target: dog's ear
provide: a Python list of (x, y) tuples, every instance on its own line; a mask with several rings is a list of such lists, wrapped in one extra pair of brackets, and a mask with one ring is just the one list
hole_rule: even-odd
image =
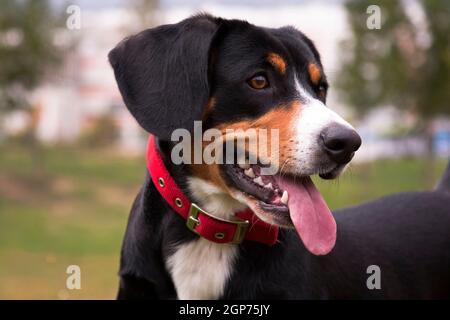
[(177, 24), (166, 25), (144, 31), (123, 41), (109, 53), (109, 60), (113, 68), (118, 86), (127, 107), (142, 127), (149, 132), (162, 139), (169, 140), (173, 130), (178, 128), (193, 129), (195, 120), (201, 120), (202, 114), (209, 97), (208, 69), (210, 48), (214, 35), (218, 28), (218, 20), (206, 15), (202, 15), (187, 19)]

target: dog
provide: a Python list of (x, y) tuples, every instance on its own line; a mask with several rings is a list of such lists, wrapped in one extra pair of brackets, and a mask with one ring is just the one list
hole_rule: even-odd
[[(119, 299), (429, 299), (450, 297), (450, 166), (436, 190), (398, 194), (331, 213), (309, 177), (316, 174), (325, 179), (334, 179), (341, 174), (361, 144), (361, 139), (352, 126), (325, 105), (328, 85), (319, 54), (312, 41), (295, 28), (289, 26), (276, 29), (258, 27), (242, 20), (228, 20), (200, 13), (178, 23), (149, 29), (125, 39), (110, 52), (109, 57), (121, 94), (128, 109), (142, 127), (151, 134), (147, 158), (149, 171), (132, 207), (121, 254)], [(279, 133), (277, 175), (262, 175), (261, 158), (256, 164), (240, 163), (173, 163), (171, 156), (178, 142), (172, 140), (172, 133), (179, 128), (191, 133), (195, 128), (195, 121), (202, 121), (203, 131), (213, 128), (223, 133), (228, 129), (277, 129)]]

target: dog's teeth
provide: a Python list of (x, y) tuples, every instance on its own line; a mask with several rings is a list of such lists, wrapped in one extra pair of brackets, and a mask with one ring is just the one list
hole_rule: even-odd
[(245, 175), (249, 176), (250, 178), (254, 178), (256, 177), (252, 168), (250, 168), (244, 171)]
[(244, 163), (239, 163), (238, 165), (241, 169), (245, 169), (246, 170), (250, 168), (250, 164)]
[(287, 205), (288, 203), (288, 192), (286, 191), (284, 191), (282, 195), (281, 200), (282, 203)]
[(272, 183), (270, 183), (266, 185), (265, 184), (265, 188), (272, 189), (273, 191), (273, 187)]
[(253, 181), (261, 186), (265, 186), (262, 180), (262, 177), (258, 176), (260, 177), (255, 178)]

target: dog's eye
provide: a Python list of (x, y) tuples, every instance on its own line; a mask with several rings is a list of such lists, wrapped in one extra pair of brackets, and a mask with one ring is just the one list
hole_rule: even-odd
[(264, 75), (257, 75), (248, 80), (248, 84), (253, 88), (259, 90), (269, 87), (269, 83), (267, 79)]

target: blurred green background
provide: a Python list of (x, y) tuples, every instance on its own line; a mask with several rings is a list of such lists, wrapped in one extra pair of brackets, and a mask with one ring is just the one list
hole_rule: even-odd
[[(46, 148), (41, 150), (42, 170), (37, 176), (26, 146), (15, 144), (1, 147), (0, 166), (0, 299), (64, 299), (68, 298), (99, 299), (107, 299), (114, 298), (118, 281), (117, 275), (120, 247), (130, 206), (145, 176), (144, 158), (124, 158), (111, 151), (85, 150), (78, 148)], [(68, 291), (65, 287), (67, 275), (66, 267), (73, 264), (80, 265), (82, 272), (82, 290)]]
[[(107, 53), (124, 37), (142, 29), (160, 24), (177, 22), (199, 11), (206, 11), (218, 16), (246, 19), (255, 24), (273, 27), (293, 24), (312, 38), (319, 50), (331, 85), (328, 105), (351, 121), (363, 137), (363, 145), (349, 169), (338, 181), (315, 181), (332, 209), (353, 205), (395, 192), (431, 189), (439, 178), (450, 155), (450, 1), (441, 0), (369, 1), (342, 1), (279, 0), (275, 7), (270, 0), (191, 0), (116, 0), (112, 1), (2, 0), (0, 4), (0, 299), (114, 299), (117, 291), (120, 248), (132, 202), (144, 180), (146, 171), (144, 155), (146, 135), (129, 115), (119, 95), (111, 69), (107, 61)], [(81, 266), (81, 290), (67, 290), (66, 285), (68, 265)], [(367, 19), (377, 17), (372, 5), (379, 6), (380, 28), (368, 28)]]
[[(65, 147), (42, 149), (42, 155), (45, 175), (34, 176), (30, 154), (23, 145), (13, 144), (1, 147), (0, 160), (0, 299), (114, 299), (117, 290), (118, 280), (117, 276), (120, 247), (126, 224), (128, 212), (145, 176), (145, 161), (143, 157), (131, 158), (118, 155), (112, 151)], [(424, 172), (427, 166), (426, 162), (411, 158), (398, 160), (384, 160), (352, 166), (339, 180), (328, 182), (316, 179), (317, 185), (332, 209), (356, 204), (384, 195), (407, 190), (421, 190), (428, 189)], [(67, 290), (65, 286), (67, 265), (78, 264), (82, 271), (82, 290)], [(443, 172), (445, 161), (439, 161), (433, 176), (437, 178)]]

